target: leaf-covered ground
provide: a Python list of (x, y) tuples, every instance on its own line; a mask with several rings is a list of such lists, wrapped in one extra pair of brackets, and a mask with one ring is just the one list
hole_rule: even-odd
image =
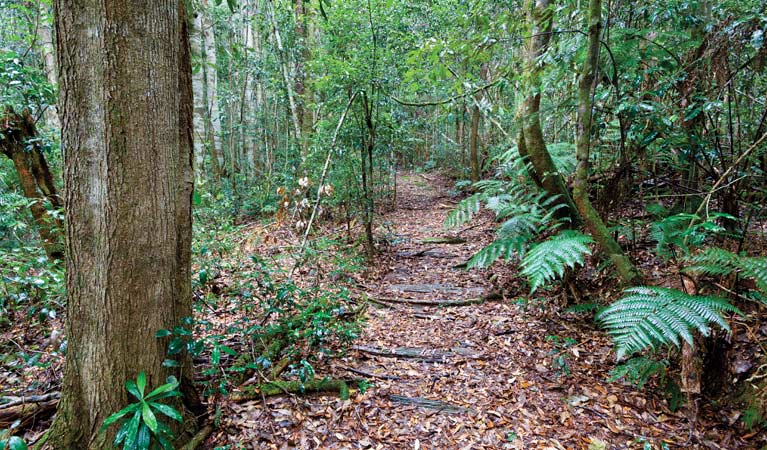
[[(615, 365), (610, 342), (588, 317), (564, 313), (557, 298), (527, 297), (524, 282), (516, 279), (513, 265), (495, 265), (492, 270), (468, 272), (456, 267), (493, 239), (493, 217), (483, 215), (466, 227), (447, 231), (441, 225), (456, 201), (449, 196), (442, 180), (435, 175), (407, 174), (400, 179), (396, 209), (382, 217), (377, 233), (388, 240), (373, 269), (362, 279), (355, 280), (354, 287), (360, 298), (370, 298), (364, 333), (345, 358), (327, 360), (317, 373), (354, 381), (351, 398), (345, 401), (332, 394), (270, 397), (251, 402), (223, 402), (217, 415), (220, 425), (204, 445), (209, 449), (227, 445), (231, 448), (308, 449), (562, 449), (663, 448), (760, 449), (767, 441), (767, 437), (742, 428), (736, 411), (702, 403), (697, 421), (691, 423), (684, 409), (672, 413), (660, 388), (651, 382), (643, 391), (617, 381), (608, 383), (608, 373)], [(461, 306), (424, 304), (471, 299)]]

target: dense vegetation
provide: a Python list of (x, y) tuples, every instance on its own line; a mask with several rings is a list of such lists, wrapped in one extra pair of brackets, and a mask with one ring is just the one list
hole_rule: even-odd
[[(363, 329), (368, 302), (354, 290), (398, 235), (382, 217), (395, 208), (402, 171), (436, 172), (450, 179), (455, 204), (444, 224), (447, 233), (469, 226), (489, 209), (496, 220), (494, 239), (456, 270), (502, 270), (497, 289), (503, 298), (543, 298), (554, 322), (568, 311), (604, 330), (614, 343), (613, 380), (664, 391), (669, 409), (686, 408), (694, 418), (701, 403), (735, 405), (741, 413), (731, 426), (754, 431), (767, 427), (767, 309), (767, 42), (767, 9), (762, 1), (654, 0), (648, 2), (440, 0), (414, 2), (395, 0), (193, 0), (181, 2), (188, 27), (193, 104), (194, 176), (191, 280), (195, 314), (152, 332), (165, 350), (162, 375), (150, 367), (121, 376), (128, 391), (114, 393), (123, 408), (100, 412), (100, 424), (120, 448), (171, 448), (177, 436), (193, 436), (205, 408), (215, 416), (218, 402), (294, 392), (333, 391), (349, 397), (347, 382), (315, 371), (329, 357), (344, 355)], [(61, 138), (73, 116), (62, 99), (73, 55), (61, 55), (64, 19), (68, 2), (0, 0), (0, 386), (0, 443), (26, 448), (14, 436), (40, 437), (35, 415), (52, 416), (58, 397), (43, 397), (35, 411), (16, 408), (17, 398), (59, 391), (70, 328), (79, 318), (66, 316), (76, 280), (67, 276), (83, 246), (68, 220), (75, 215), (72, 175), (76, 158)], [(200, 398), (190, 403), (182, 374), (193, 361)], [(148, 317), (161, 312), (133, 310)]]

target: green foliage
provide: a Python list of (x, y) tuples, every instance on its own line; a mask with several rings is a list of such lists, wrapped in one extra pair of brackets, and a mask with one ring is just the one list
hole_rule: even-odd
[(703, 274), (709, 276), (725, 276), (736, 272), (741, 277), (753, 280), (760, 291), (767, 293), (767, 257), (751, 257), (741, 256), (726, 250), (715, 247), (711, 247), (696, 255), (688, 257), (687, 260), (691, 265), (687, 266), (684, 270), (686, 272)]
[(12, 436), (12, 429), (2, 429), (0, 432), (0, 449), (5, 450), (27, 450), (28, 446), (23, 439), (17, 436)]
[(725, 230), (714, 221), (719, 218), (729, 218), (733, 217), (725, 214), (713, 214), (705, 221), (700, 221), (698, 216), (692, 214), (680, 213), (662, 219), (651, 224), (650, 236), (657, 242), (656, 253), (666, 260), (678, 257), (679, 250), (684, 255), (689, 255), (691, 249), (699, 247), (709, 235), (721, 232)]
[(630, 383), (635, 385), (641, 390), (652, 377), (659, 376), (661, 384), (665, 383), (668, 363), (666, 360), (658, 360), (644, 356), (635, 356), (616, 366), (610, 373), (609, 381), (615, 381), (624, 379)]
[(475, 215), (480, 211), (482, 194), (475, 194), (464, 199), (449, 213), (445, 222), (445, 226), (450, 228), (459, 226), (470, 222)]
[(547, 283), (563, 275), (567, 267), (573, 268), (584, 263), (585, 256), (590, 255), (591, 251), (588, 246), (594, 241), (588, 236), (576, 231), (566, 230), (534, 246), (522, 260), (521, 265), (521, 274), (527, 277), (531, 287), (531, 293)]
[(172, 406), (159, 401), (182, 395), (178, 390), (179, 384), (175, 377), (169, 377), (166, 383), (145, 394), (147, 380), (145, 373), (141, 372), (134, 381), (129, 379), (125, 384), (126, 389), (137, 401), (114, 413), (107, 418), (102, 425), (100, 432), (104, 432), (109, 426), (115, 423), (121, 423), (114, 440), (114, 445), (125, 450), (154, 450), (158, 449), (169, 450), (173, 449), (171, 442), (174, 437), (174, 433), (163, 420), (161, 415), (178, 422), (183, 422), (182, 415)]
[(635, 287), (626, 290), (623, 297), (597, 315), (596, 319), (611, 335), (616, 345), (617, 356), (619, 360), (626, 356), (647, 348), (655, 350), (664, 345), (680, 346), (682, 340), (693, 346), (693, 336), (691, 330), (696, 330), (705, 335), (709, 335), (711, 322), (724, 329), (730, 329), (722, 313), (741, 313), (738, 309), (722, 298), (710, 296), (694, 296), (674, 289), (658, 287)]

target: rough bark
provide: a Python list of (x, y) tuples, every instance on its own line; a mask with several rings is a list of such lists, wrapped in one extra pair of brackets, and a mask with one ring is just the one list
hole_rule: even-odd
[(167, 341), (155, 338), (156, 331), (183, 325), (183, 318), (192, 316), (190, 276), (192, 169), (192, 99), (188, 34), (183, 0), (106, 1), (55, 0), (55, 9), (61, 103), (67, 231), (67, 326), (68, 348), (60, 403), (48, 443), (57, 450), (109, 449), (114, 430), (101, 434), (97, 431), (105, 418), (126, 405), (129, 399), (122, 384), (142, 371), (147, 373), (150, 388), (163, 383), (171, 373), (179, 378), (186, 406), (193, 409), (197, 399), (192, 385), (191, 361), (187, 354), (177, 359), (179, 368), (164, 367)]
[(568, 218), (576, 223), (580, 223), (580, 217), (562, 177), (558, 171), (547, 149), (540, 121), (541, 83), (542, 66), (539, 59), (546, 51), (550, 40), (553, 20), (553, 9), (550, 4), (550, 0), (527, 0), (525, 6), (527, 13), (530, 30), (530, 37), (527, 44), (523, 80), (524, 99), (519, 108), (519, 116), (521, 120), (521, 139), (525, 141), (523, 146), (526, 151), (528, 159), (535, 173), (533, 178), (539, 180), (544, 190), (553, 196), (558, 196), (558, 203), (565, 207), (558, 209), (558, 217), (563, 218)]
[(592, 116), (592, 94), (595, 88), (596, 76), (599, 59), (601, 23), (601, 0), (590, 0), (587, 28), (589, 37), (587, 55), (584, 62), (579, 82), (577, 114), (577, 165), (573, 188), (573, 199), (588, 230), (600, 247), (605, 251), (616, 268), (620, 277), (625, 284), (637, 284), (641, 282), (641, 274), (630, 260), (610, 233), (599, 214), (593, 206), (589, 198), (589, 158), (591, 142)]
[(46, 201), (54, 211), (61, 209), (62, 203), (55, 186), (52, 175), (37, 140), (38, 136), (34, 119), (27, 110), (19, 114), (8, 106), (3, 117), (0, 117), (0, 152), (12, 160), (16, 170), (24, 196), (31, 201), (29, 208), (35, 222), (45, 252), (51, 258), (58, 259), (62, 258), (64, 253), (63, 242), (63, 221), (56, 216), (49, 214)]

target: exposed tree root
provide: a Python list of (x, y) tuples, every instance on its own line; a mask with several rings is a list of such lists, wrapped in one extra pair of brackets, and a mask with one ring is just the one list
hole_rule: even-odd
[(191, 440), (186, 443), (180, 450), (194, 450), (201, 445), (214, 430), (213, 424), (208, 424), (202, 428), (193, 436)]
[(492, 292), (484, 296), (466, 299), (457, 299), (453, 300), (437, 299), (438, 300), (424, 299), (396, 298), (391, 298), (379, 297), (375, 298), (369, 297), (368, 301), (379, 304), (397, 303), (424, 306), (438, 306), (442, 307), (459, 306), (465, 306), (483, 303), (487, 301), (499, 300), (503, 298), (502, 294), (498, 292)]
[(302, 383), (299, 381), (276, 381), (263, 384), (256, 386), (246, 386), (242, 387), (242, 391), (238, 393), (232, 393), (230, 399), (234, 401), (245, 401), (257, 399), (268, 396), (283, 395), (281, 394), (338, 392), (340, 398), (344, 400), (349, 399), (349, 388), (346, 381), (342, 380), (315, 379)]

